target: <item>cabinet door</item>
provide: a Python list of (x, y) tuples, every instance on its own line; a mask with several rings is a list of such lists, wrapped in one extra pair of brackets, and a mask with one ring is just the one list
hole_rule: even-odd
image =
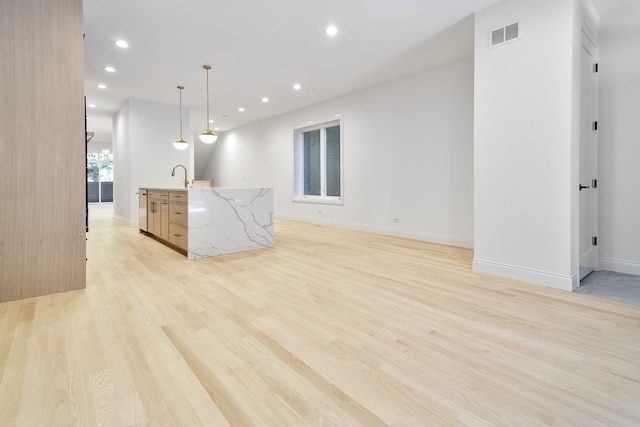
[(188, 226), (188, 204), (182, 203), (170, 202), (169, 222), (178, 224), (184, 226)]
[(179, 202), (186, 203), (188, 198), (188, 192), (186, 191), (171, 191), (168, 196), (170, 201), (175, 202)]
[(156, 234), (156, 213), (159, 208), (158, 204), (159, 202), (158, 200), (149, 198), (147, 202), (147, 224), (148, 228), (147, 231), (152, 234)]
[(162, 239), (169, 240), (169, 204), (168, 200), (162, 200), (160, 203), (159, 222), (159, 227), (158, 234)]
[(174, 223), (170, 223), (169, 226), (170, 230), (169, 231), (169, 242), (182, 249), (188, 250), (188, 232), (186, 227)]

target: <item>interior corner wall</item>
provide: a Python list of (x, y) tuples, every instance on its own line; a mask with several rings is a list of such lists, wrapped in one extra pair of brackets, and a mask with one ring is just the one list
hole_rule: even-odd
[(3, 205), (0, 220), (0, 302), (20, 299), (84, 288), (86, 284), (86, 241), (85, 216), (86, 184), (83, 85), (82, 0), (1, 0), (0, 5), (0, 160), (0, 199)]
[[(265, 186), (274, 188), (274, 209), (277, 217), (330, 225), (465, 247), (473, 247), (473, 59), (469, 56), (414, 75), (321, 103), (268, 120), (243, 127), (223, 134), (217, 143), (204, 176), (213, 177), (218, 186)], [(338, 114), (343, 115), (344, 173), (344, 206), (293, 202), (293, 130), (306, 122), (327, 120)]]
[[(131, 227), (138, 226), (138, 188), (184, 188), (184, 172), (181, 168), (176, 171), (176, 176), (172, 177), (171, 172), (174, 166), (182, 163), (188, 170), (187, 181), (193, 180), (193, 157), (190, 152), (193, 148), (193, 144), (186, 150), (177, 150), (172, 144), (179, 135), (179, 107), (136, 100), (129, 100), (117, 113), (114, 118), (114, 217)], [(183, 129), (189, 129), (189, 114), (183, 109)]]
[(638, 165), (640, 154), (638, 123), (640, 116), (640, 2), (602, 15), (600, 22), (600, 59), (599, 152), (599, 174), (598, 178), (599, 206), (599, 241), (600, 269), (640, 275), (640, 193), (637, 188), (640, 181), (640, 169)]
[[(578, 282), (572, 263), (572, 204), (574, 116), (574, 28), (576, 4), (571, 0), (507, 0), (477, 13), (475, 23), (474, 138), (474, 270), (531, 283), (572, 291)], [(514, 22), (521, 21), (521, 39), (490, 48), (488, 39), (490, 30)]]
[(130, 106), (128, 100), (115, 114), (112, 121), (113, 149), (113, 213), (115, 218), (128, 225), (131, 209), (131, 189), (129, 179), (131, 168), (130, 140), (129, 133), (129, 116)]

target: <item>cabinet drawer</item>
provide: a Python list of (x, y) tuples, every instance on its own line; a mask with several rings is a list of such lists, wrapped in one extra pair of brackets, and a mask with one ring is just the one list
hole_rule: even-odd
[(156, 190), (148, 190), (148, 198), (169, 200), (169, 193), (168, 191)]
[(169, 199), (170, 201), (181, 202), (187, 203), (188, 199), (188, 192), (186, 191), (172, 191), (170, 192), (169, 193)]
[(171, 202), (169, 208), (169, 222), (178, 224), (184, 226), (188, 226), (188, 205), (183, 203), (179, 203)]
[(169, 242), (178, 247), (185, 250), (188, 250), (188, 229), (184, 226), (173, 223), (169, 223)]

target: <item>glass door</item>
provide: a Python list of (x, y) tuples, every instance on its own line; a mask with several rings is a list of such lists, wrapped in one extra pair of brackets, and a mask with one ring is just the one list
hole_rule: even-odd
[(87, 177), (88, 199), (88, 203), (94, 203), (113, 202), (113, 154), (106, 150), (99, 153), (87, 153)]

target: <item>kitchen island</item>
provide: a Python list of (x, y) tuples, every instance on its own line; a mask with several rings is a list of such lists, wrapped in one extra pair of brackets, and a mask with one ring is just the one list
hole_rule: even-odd
[(208, 188), (172, 189), (150, 188), (140, 188), (140, 194), (147, 194), (146, 212), (140, 212), (140, 230), (187, 256), (190, 259), (194, 259), (272, 247), (274, 243), (273, 204), (273, 188), (236, 188), (214, 187)]

